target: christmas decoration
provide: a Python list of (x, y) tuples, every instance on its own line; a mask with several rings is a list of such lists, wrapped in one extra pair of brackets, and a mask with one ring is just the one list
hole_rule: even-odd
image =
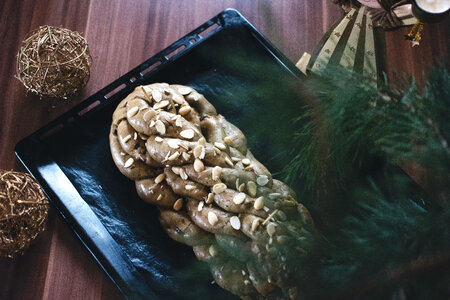
[[(415, 24), (418, 20), (412, 15), (411, 6), (407, 0), (361, 0), (357, 1), (345, 0), (333, 0), (333, 3), (340, 4), (345, 13), (341, 20), (332, 26), (325, 34), (311, 55), (303, 55), (297, 64), (298, 67), (306, 73), (317, 73), (326, 68), (340, 65), (368, 77), (372, 78), (375, 85), (381, 78), (383, 70), (378, 69), (381, 62), (379, 52), (380, 36), (375, 31), (376, 27), (391, 30), (401, 26), (405, 26)], [(420, 40), (420, 32), (415, 36)]]
[(406, 39), (411, 41), (413, 47), (419, 46), (424, 25), (424, 22), (429, 23), (433, 23), (438, 22), (443, 20), (448, 13), (450, 6), (450, 2), (446, 0), (414, 0), (412, 7), (412, 12), (418, 20), (413, 26), (409, 34), (405, 36)]
[[(305, 101), (305, 112), (297, 119), (300, 129), (296, 132), (291, 162), (286, 168), (286, 183), (301, 182), (299, 194), (308, 208), (315, 222), (316, 228), (323, 236), (316, 236), (308, 255), (301, 260), (301, 286), (306, 287), (304, 299), (449, 299), (450, 293), (448, 282), (450, 275), (450, 149), (448, 144), (450, 129), (450, 74), (445, 70), (440, 69), (432, 71), (422, 92), (413, 81), (406, 90), (391, 90), (386, 81), (377, 89), (368, 78), (340, 67), (336, 67), (309, 78), (307, 85), (298, 88), (299, 98)], [(407, 166), (412, 162), (429, 172), (432, 190), (422, 191), (398, 166)], [(315, 97), (305, 97), (305, 90), (314, 91)]]
[(17, 254), (22, 254), (28, 248), (30, 244), (45, 228), (48, 212), (48, 201), (40, 187), (29, 174), (11, 171), (0, 171), (0, 256), (4, 256), (11, 257)]
[(138, 87), (121, 102), (114, 113), (110, 136), (111, 151), (115, 164), (124, 175), (135, 181), (137, 193), (144, 201), (158, 206), (160, 213), (159, 220), (169, 236), (179, 242), (192, 246), (195, 254), (199, 260), (209, 262), (215, 282), (220, 286), (245, 299), (265, 298), (270, 299), (297, 299), (302, 293), (298, 280), (299, 258), (306, 255), (305, 249), (314, 227), (308, 210), (296, 200), (295, 194), (287, 185), (273, 178), (270, 172), (255, 158), (247, 147), (246, 139), (241, 131), (216, 112), (215, 108), (199, 93), (187, 86), (163, 84), (153, 84)]
[(86, 40), (79, 33), (63, 28), (48, 26), (41, 26), (40, 28), (29, 33), (23, 41), (17, 57), (17, 77), (23, 83), (27, 90), (33, 92), (41, 97), (66, 98), (74, 94), (87, 84), (90, 74), (91, 58)]

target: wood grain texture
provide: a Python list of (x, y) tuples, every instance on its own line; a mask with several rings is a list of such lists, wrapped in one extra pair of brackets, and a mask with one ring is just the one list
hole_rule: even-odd
[[(82, 0), (78, 1), (60, 0), (2, 0), (0, 4), (0, 77), (1, 81), (0, 118), (0, 169), (24, 170), (14, 155), (14, 145), (21, 139), (30, 134), (153, 55), (226, 8), (235, 8), (295, 63), (304, 51), (311, 52), (329, 26), (339, 18), (341, 11), (328, 0), (165, 0)], [(56, 212), (51, 210), (47, 232), (41, 234), (24, 256), (11, 259), (0, 259), (0, 299), (120, 299), (118, 291), (93, 258)], [(45, 24), (66, 27), (80, 32), (87, 38), (93, 60), (90, 80), (81, 93), (69, 101), (43, 100), (26, 92), (20, 82), (14, 78), (16, 65), (15, 61), (20, 44), (27, 32)], [(419, 48), (413, 48), (403, 38), (409, 28), (386, 33), (386, 69), (389, 76), (394, 77), (395, 70), (418, 76), (428, 67), (429, 63), (441, 57), (447, 64), (449, 45), (449, 20), (443, 23), (425, 26), (422, 43)]]

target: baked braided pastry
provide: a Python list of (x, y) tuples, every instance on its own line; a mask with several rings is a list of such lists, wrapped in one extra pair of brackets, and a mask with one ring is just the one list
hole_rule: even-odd
[(120, 103), (114, 113), (110, 134), (110, 144), (113, 160), (122, 174), (135, 181), (137, 193), (143, 200), (157, 206), (160, 211), (159, 219), (162, 226), (171, 238), (192, 247), (197, 259), (210, 263), (212, 274), (217, 284), (244, 299), (266, 298), (270, 299), (297, 298), (298, 258), (306, 254), (302, 246), (308, 228), (312, 227), (312, 220), (306, 208), (296, 201), (295, 193), (285, 184), (271, 177), (271, 173), (255, 158), (247, 147), (246, 138), (238, 128), (225, 120), (203, 96), (190, 87), (159, 83), (138, 87)]

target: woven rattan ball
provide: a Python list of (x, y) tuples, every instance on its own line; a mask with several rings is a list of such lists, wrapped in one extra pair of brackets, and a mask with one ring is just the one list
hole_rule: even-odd
[(4, 256), (11, 257), (17, 254), (22, 254), (28, 248), (30, 244), (45, 228), (48, 215), (48, 210), (49, 206), (48, 201), (40, 187), (30, 175), (23, 173), (11, 171), (4, 171), (0, 170), (0, 256)]
[(48, 26), (42, 26), (38, 29), (28, 33), (20, 48), (17, 59), (17, 77), (25, 86), (27, 90), (33, 92), (41, 97), (58, 98), (66, 98), (74, 94), (87, 84), (90, 74), (90, 66), (92, 61), (86, 40), (79, 33), (63, 28)]

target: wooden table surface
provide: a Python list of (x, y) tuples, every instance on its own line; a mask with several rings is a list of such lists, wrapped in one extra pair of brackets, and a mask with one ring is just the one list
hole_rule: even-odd
[[(241, 12), (246, 18), (291, 60), (295, 63), (304, 51), (311, 52), (329, 26), (340, 17), (340, 9), (329, 0), (169, 0), (82, 0), (78, 1), (60, 0), (2, 0), (0, 4), (0, 67), (1, 96), (0, 103), (0, 169), (24, 170), (14, 153), (14, 147), (16, 143), (139, 64), (226, 8), (234, 8)], [(24, 255), (13, 259), (0, 258), (0, 299), (114, 299), (121, 298), (117, 289), (55, 210), (51, 209), (47, 230), (41, 234)], [(41, 25), (62, 26), (82, 33), (88, 41), (93, 61), (90, 80), (81, 94), (68, 101), (56, 101), (42, 100), (31, 94), (27, 94), (21, 83), (15, 78), (16, 56), (21, 43), (27, 32)], [(449, 23), (447, 18), (446, 22), (425, 26), (422, 43), (419, 48), (411, 48), (410, 43), (402, 38), (409, 28), (386, 33), (387, 72), (392, 79), (395, 71), (420, 76), (432, 61), (448, 55), (449, 45)], [(449, 63), (446, 57), (442, 61)]]

